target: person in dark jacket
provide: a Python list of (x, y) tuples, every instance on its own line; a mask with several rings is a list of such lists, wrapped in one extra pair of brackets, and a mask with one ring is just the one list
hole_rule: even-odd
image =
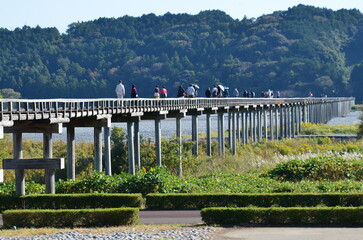
[(212, 94), (210, 89), (209, 86), (205, 92), (205, 96), (208, 98), (210, 98)]
[(182, 86), (181, 84), (178, 89), (177, 97), (180, 98), (180, 97), (184, 97), (185, 95), (185, 91), (183, 87)]
[(131, 98), (137, 98), (138, 97), (137, 90), (135, 85), (132, 85), (131, 92)]

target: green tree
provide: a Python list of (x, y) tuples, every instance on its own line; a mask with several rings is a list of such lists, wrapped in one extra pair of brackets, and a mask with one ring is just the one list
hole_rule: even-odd
[(111, 159), (111, 164), (112, 172), (118, 174), (122, 172), (128, 172), (128, 163), (127, 152), (126, 135), (123, 129), (118, 127), (113, 127), (111, 133), (111, 145), (112, 143), (111, 154), (112, 158)]

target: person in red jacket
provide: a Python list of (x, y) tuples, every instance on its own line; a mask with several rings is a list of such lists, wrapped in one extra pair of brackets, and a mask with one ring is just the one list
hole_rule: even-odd
[(164, 85), (160, 91), (160, 98), (167, 98), (168, 92), (166, 88), (165, 87)]

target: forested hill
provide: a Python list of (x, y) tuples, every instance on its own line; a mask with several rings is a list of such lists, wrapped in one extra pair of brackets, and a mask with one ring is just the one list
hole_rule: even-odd
[(186, 87), (190, 83), (196, 83), (201, 87), (200, 94), (204, 95), (204, 89), (217, 83), (241, 90), (248, 89), (258, 92), (269, 89), (278, 90), (287, 96), (306, 96), (308, 91), (313, 91), (316, 96), (324, 95), (333, 96), (354, 96), (362, 99), (363, 79), (363, 16), (358, 10), (342, 10), (336, 11), (303, 5), (299, 5), (284, 11), (279, 11), (253, 19), (236, 20), (221, 11), (203, 11), (196, 15), (168, 13), (162, 16), (150, 14), (139, 17), (101, 18), (93, 21), (70, 24), (66, 34), (60, 34), (56, 28), (25, 27), (13, 30), (0, 29), (0, 89), (9, 88), (21, 93), (23, 98), (58, 98), (115, 97), (114, 90), (119, 79), (123, 79), (129, 96), (131, 84), (135, 84), (141, 97), (152, 97), (154, 85), (165, 85), (169, 90), (169, 97), (176, 96), (176, 90), (180, 83)]

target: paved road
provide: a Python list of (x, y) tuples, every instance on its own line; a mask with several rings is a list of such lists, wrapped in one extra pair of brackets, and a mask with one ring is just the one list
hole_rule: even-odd
[[(324, 228), (302, 227), (234, 227), (232, 228), (224, 228), (220, 231), (217, 231), (213, 237), (216, 240), (231, 240), (235, 239), (244, 240), (324, 240), (363, 240), (363, 228)], [(202, 223), (200, 211), (196, 210), (184, 210), (162, 211), (142, 210), (140, 213), (140, 222), (144, 224), (195, 224)], [(0, 214), (0, 225), (2, 225), (2, 217)]]
[(141, 211), (140, 212), (140, 222), (143, 224), (195, 224), (202, 223), (202, 219), (199, 210), (167, 210), (163, 211), (157, 210), (143, 210)]
[(300, 228), (292, 227), (291, 228), (281, 227), (272, 228), (268, 227), (264, 228), (258, 227), (259, 228), (252, 227), (248, 228), (227, 228), (218, 233), (214, 238), (220, 240), (226, 239), (255, 240), (321, 240), (363, 240), (363, 228), (312, 228), (298, 227)]

